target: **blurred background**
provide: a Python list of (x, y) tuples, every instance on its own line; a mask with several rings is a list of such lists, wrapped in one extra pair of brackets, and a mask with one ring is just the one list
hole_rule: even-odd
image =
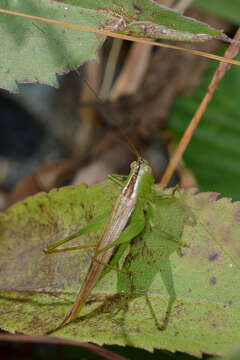
[[(18, 83), (19, 94), (10, 94), (2, 89), (0, 93), (1, 120), (0, 149), (0, 206), (2, 210), (27, 196), (59, 186), (84, 182), (91, 184), (106, 180), (109, 173), (129, 173), (129, 163), (136, 157), (130, 150), (125, 139), (134, 144), (142, 156), (149, 160), (154, 169), (156, 181), (161, 177), (170, 157), (205, 93), (218, 63), (198, 56), (162, 48), (156, 48), (143, 44), (134, 44), (117, 39), (108, 39), (99, 52), (99, 62), (89, 62), (77, 70), (58, 77), (59, 89), (37, 83)], [(183, 187), (197, 186), (201, 191), (214, 191), (237, 200), (240, 192), (238, 182), (240, 171), (239, 160), (240, 150), (239, 143), (240, 127), (238, 105), (240, 72), (237, 66), (233, 66), (220, 85), (187, 150), (183, 159), (169, 185), (173, 186), (178, 182)], [(235, 33), (239, 21), (236, 15), (240, 10), (240, 3), (233, 0), (229, 0), (227, 9), (223, 0), (213, 0), (209, 2), (198, 0), (186, 11), (187, 15), (224, 30), (231, 38)], [(205, 43), (185, 46), (223, 55), (226, 44), (215, 41)], [(161, 2), (169, 6), (178, 2), (170, 1)], [(192, 2), (188, 0), (183, 6), (187, 7)]]
[[(4, 90), (0, 90), (0, 123), (1, 127), (0, 140), (0, 211), (5, 209), (16, 202), (41, 191), (48, 191), (55, 187), (85, 182), (90, 185), (106, 180), (109, 173), (129, 173), (129, 163), (136, 158), (130, 150), (126, 139), (136, 147), (142, 156), (149, 160), (154, 169), (156, 181), (160, 180), (170, 157), (205, 93), (211, 78), (217, 66), (217, 62), (189, 54), (166, 49), (108, 39), (99, 52), (99, 62), (89, 62), (77, 70), (58, 77), (59, 89), (37, 83), (18, 83), (19, 94), (11, 94)], [(203, 191), (219, 192), (223, 196), (239, 200), (240, 156), (240, 117), (239, 113), (240, 69), (234, 65), (221, 83), (186, 152), (183, 159), (169, 185), (173, 186), (178, 183), (185, 188), (194, 186)], [(232, 38), (239, 24), (240, 4), (239, 0), (228, 0), (227, 5), (225, 0), (197, 1), (180, 1), (185, 7), (192, 4), (185, 14), (224, 30)], [(1, 343), (1, 358), (18, 360), (30, 358), (41, 359), (48, 357), (62, 359), (99, 359), (103, 357), (78, 349), (52, 345), (28, 345)], [(130, 358), (155, 359), (194, 359), (186, 354), (172, 354), (161, 351), (152, 354), (139, 350), (124, 349), (117, 347), (105, 347)], [(227, 45), (215, 40), (207, 43), (183, 46), (223, 55)], [(159, 2), (168, 6), (176, 5), (177, 1), (164, 0)]]

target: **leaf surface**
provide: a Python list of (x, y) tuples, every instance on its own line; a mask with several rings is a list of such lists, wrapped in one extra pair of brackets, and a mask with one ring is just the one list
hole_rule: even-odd
[[(147, 225), (143, 233), (132, 241), (128, 251), (122, 260), (123, 266), (134, 273), (134, 289), (131, 289), (129, 278), (124, 274), (109, 270), (94, 288), (85, 306), (77, 319), (61, 329), (55, 330), (73, 304), (91, 260), (92, 249), (72, 252), (45, 255), (42, 250), (48, 245), (74, 232), (94, 218), (110, 210), (120, 190), (115, 184), (108, 183), (87, 188), (85, 184), (74, 188), (70, 187), (54, 190), (47, 194), (42, 193), (17, 204), (0, 216), (0, 327), (10, 332), (22, 332), (26, 334), (44, 334), (50, 331), (52, 336), (80, 341), (88, 341), (100, 344), (130, 345), (148, 350), (158, 349), (177, 350), (200, 356), (203, 352), (211, 354), (221, 354), (240, 340), (240, 301), (239, 297), (240, 277), (239, 261), (240, 253), (240, 202), (233, 203), (228, 199), (216, 200), (217, 195), (213, 193), (201, 193), (196, 195), (193, 191), (178, 191), (173, 198), (166, 200), (156, 200), (153, 205), (153, 226)], [(100, 233), (93, 233), (71, 241), (71, 246), (78, 244), (97, 241)], [(154, 186), (154, 191), (161, 194), (163, 190), (158, 186)], [(180, 246), (179, 241), (189, 246)]]

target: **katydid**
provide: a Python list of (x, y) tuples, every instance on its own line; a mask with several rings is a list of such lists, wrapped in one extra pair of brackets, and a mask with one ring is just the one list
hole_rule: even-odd
[[(55, 249), (59, 246), (85, 233), (98, 230), (104, 226), (103, 232), (97, 244), (90, 244), (96, 248), (90, 266), (79, 293), (71, 310), (66, 316), (60, 325), (60, 327), (75, 319), (77, 315), (82, 308), (105, 267), (113, 268), (109, 263), (115, 253), (117, 248), (120, 246), (119, 250), (125, 248), (130, 241), (143, 231), (145, 224), (145, 215), (147, 211), (151, 215), (151, 210), (150, 200), (154, 195), (151, 190), (154, 180), (151, 167), (148, 162), (140, 157), (136, 161), (132, 163), (130, 172), (126, 181), (123, 185), (123, 189), (116, 201), (112, 211), (105, 224), (103, 222), (103, 218), (94, 220), (89, 224), (76, 233), (52, 245), (45, 249), (45, 253), (51, 253), (83, 248), (87, 246), (76, 246), (71, 248)], [(112, 176), (111, 178), (119, 184), (122, 184), (117, 178)], [(117, 269), (115, 270), (131, 275), (128, 271)]]

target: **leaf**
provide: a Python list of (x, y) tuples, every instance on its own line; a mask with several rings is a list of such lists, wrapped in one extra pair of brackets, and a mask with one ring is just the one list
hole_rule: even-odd
[(149, 38), (156, 40), (163, 39), (167, 40), (192, 42), (207, 41), (215, 38), (216, 37), (221, 38), (222, 30), (215, 29), (208, 25), (191, 18), (184, 16), (180, 13), (159, 4), (153, 0), (146, 0), (144, 1), (128, 1), (135, 10), (138, 17), (134, 16), (131, 17), (129, 11), (128, 16), (124, 16), (124, 23), (123, 30), (119, 29), (121, 33), (137, 37)]
[[(69, 70), (69, 64), (71, 61), (71, 68), (75, 68), (81, 64), (88, 60), (97, 60), (96, 52), (104, 38), (93, 34), (63, 27), (44, 23), (14, 16), (0, 14), (0, 34), (2, 47), (1, 52), (0, 70), (1, 74), (1, 87), (10, 91), (17, 92), (18, 90), (16, 82), (40, 82), (54, 86), (58, 86), (56, 74), (61, 74)], [(8, 3), (4, 8), (10, 10), (32, 15), (48, 18), (75, 24), (81, 23), (82, 25), (99, 28), (103, 18), (98, 15), (96, 11), (78, 6), (74, 6), (73, 1), (67, 1), (63, 2), (48, 0), (35, 1), (29, 0), (17, 0)]]
[[(0, 32), (1, 44), (0, 61), (1, 87), (14, 92), (18, 92), (17, 82), (40, 82), (57, 87), (56, 73), (61, 74), (84, 63), (86, 60), (97, 60), (96, 52), (105, 37), (75, 29), (71, 29), (56, 25), (38, 22), (33, 20), (0, 13)], [(113, 31), (118, 31), (129, 34), (148, 37), (190, 41), (202, 39), (208, 40), (217, 36), (226, 40), (226, 36), (219, 30), (214, 29), (207, 25), (185, 17), (178, 13), (157, 4), (151, 0), (132, 1), (126, 0), (117, 0), (94, 1), (90, 0), (80, 1), (66, 0), (62, 2), (51, 0), (42, 0), (37, 2), (32, 0), (16, 0), (12, 2), (4, 2), (5, 9), (54, 20), (62, 21), (66, 23)]]
[[(42, 250), (46, 246), (74, 232), (95, 217), (111, 209), (119, 191), (118, 186), (108, 182), (103, 185), (70, 187), (54, 190), (47, 194), (42, 193), (15, 205), (0, 216), (0, 327), (12, 333), (21, 332), (28, 334), (43, 334), (50, 331), (52, 336), (80, 341), (88, 341), (100, 344), (130, 345), (151, 351), (155, 348), (173, 351), (177, 350), (200, 356), (203, 352), (211, 354), (221, 354), (240, 340), (239, 296), (240, 276), (239, 262), (240, 252), (240, 203), (224, 199), (216, 201), (216, 193), (202, 193), (195, 195), (193, 191), (178, 191), (172, 199), (155, 201), (153, 209), (153, 227), (147, 226), (142, 234), (131, 242), (128, 253), (122, 261), (125, 268), (134, 272), (134, 288), (131, 292), (130, 280), (126, 274), (108, 271), (94, 289), (86, 305), (76, 320), (59, 330), (55, 330), (71, 307), (78, 292), (91, 260), (91, 250), (45, 255)], [(100, 237), (98, 232), (74, 240), (71, 245), (96, 241)], [(155, 186), (154, 191), (163, 194), (162, 188)], [(185, 242), (189, 247), (181, 247), (177, 241)]]
[[(231, 197), (238, 200), (240, 196), (239, 182), (240, 170), (239, 164), (240, 152), (239, 144), (240, 128), (238, 123), (239, 111), (240, 73), (238, 67), (232, 67), (223, 78), (196, 131), (184, 155), (184, 159), (187, 165), (194, 173), (201, 191), (215, 191), (219, 192), (224, 196)], [(217, 65), (211, 62), (211, 68), (205, 75), (201, 86), (190, 96), (179, 96), (176, 100), (170, 123), (170, 128), (176, 136), (177, 140), (180, 139), (187, 126), (203, 97), (209, 84)]]

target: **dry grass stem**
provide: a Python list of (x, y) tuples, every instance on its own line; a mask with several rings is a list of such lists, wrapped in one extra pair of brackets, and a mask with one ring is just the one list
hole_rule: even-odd
[(135, 93), (142, 81), (148, 66), (149, 61), (151, 53), (152, 46), (145, 44), (134, 43), (129, 51), (123, 68), (118, 78), (115, 83), (113, 88), (111, 92), (110, 99), (111, 101), (115, 101), (122, 95), (129, 95)]
[(180, 12), (184, 12), (187, 8), (191, 6), (194, 0), (179, 0), (177, 4), (174, 7), (174, 9), (180, 11)]
[(121, 49), (123, 43), (123, 39), (114, 39), (113, 42), (108, 58), (104, 74), (104, 76), (99, 94), (100, 99), (105, 100), (108, 98), (113, 81), (117, 63)]
[(212, 59), (240, 66), (240, 61), (229, 59), (219, 56), (213, 54), (207, 53), (201, 51), (185, 48), (178, 46), (162, 43), (146, 40), (142, 38), (138, 38), (126, 35), (116, 33), (109, 31), (92, 28), (74, 24), (71, 24), (55, 20), (26, 14), (12, 11), (3, 9), (0, 9), (0, 13), (3, 13), (16, 16), (27, 18), (34, 20), (43, 22), (57, 25), (65, 27), (102, 35), (131, 41), (151, 45), (163, 47), (186, 52), (196, 55), (201, 56)]

